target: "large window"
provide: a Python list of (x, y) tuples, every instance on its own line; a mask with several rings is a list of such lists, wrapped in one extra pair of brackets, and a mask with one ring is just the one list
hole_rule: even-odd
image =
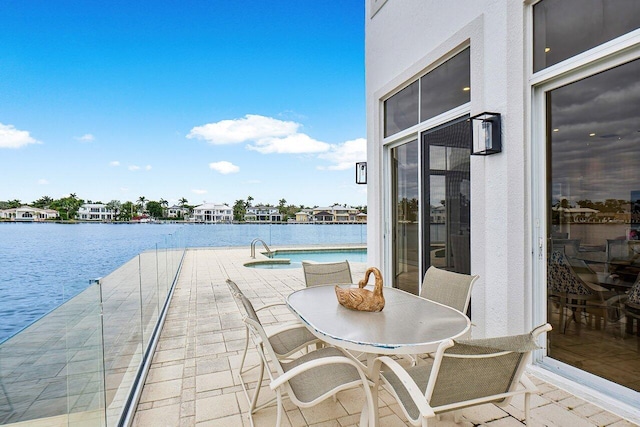
[(549, 356), (560, 361), (609, 380), (636, 391), (640, 390), (640, 166), (640, 59), (546, 92), (547, 186), (548, 259), (547, 268), (547, 317), (554, 327), (549, 336)]
[(534, 71), (539, 71), (543, 69), (632, 31), (640, 27), (640, 1), (636, 0), (542, 0), (534, 6)]
[(384, 103), (384, 136), (387, 137), (392, 135), (461, 105), (470, 102), (470, 47), (460, 52), (389, 98)]
[(391, 135), (408, 128), (418, 123), (418, 82), (416, 81), (391, 97), (384, 104), (385, 119), (384, 122), (384, 133), (385, 137)]

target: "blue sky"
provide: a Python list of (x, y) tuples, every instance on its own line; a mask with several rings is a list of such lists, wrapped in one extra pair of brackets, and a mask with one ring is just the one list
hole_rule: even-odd
[(277, 204), (282, 197), (295, 205), (366, 204), (366, 186), (355, 185), (355, 161), (365, 161), (364, 4), (362, 0), (329, 1), (289, 0), (114, 1), (4, 0), (0, 7), (0, 200), (19, 199), (27, 204), (43, 196), (58, 198), (74, 193), (82, 199), (134, 201), (143, 195), (148, 201), (163, 198), (174, 204), (183, 196), (193, 205), (204, 201), (229, 203), (252, 196), (255, 202)]

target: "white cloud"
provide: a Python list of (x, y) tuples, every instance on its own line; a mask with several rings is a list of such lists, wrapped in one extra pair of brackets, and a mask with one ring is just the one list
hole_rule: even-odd
[(130, 189), (126, 187), (122, 187), (119, 189), (123, 192), (128, 192), (129, 190)]
[(295, 154), (324, 152), (329, 150), (330, 145), (314, 139), (303, 133), (297, 132), (302, 125), (293, 121), (285, 121), (263, 116), (247, 114), (244, 118), (220, 121), (193, 128), (187, 137), (205, 140), (214, 145), (243, 143), (249, 143), (247, 148), (264, 154), (277, 153), (281, 154), (290, 153)]
[(330, 144), (325, 143), (314, 139), (303, 133), (296, 133), (282, 138), (264, 138), (256, 141), (254, 145), (248, 145), (247, 148), (251, 150), (257, 151), (263, 154), (277, 153), (281, 154), (286, 153), (300, 154), (305, 153), (313, 153), (324, 152), (330, 149)]
[[(143, 168), (137, 165), (130, 165), (129, 167), (128, 165), (128, 170), (133, 171), (138, 171), (142, 169), (144, 169), (145, 171), (149, 171), (153, 168), (152, 167), (151, 165), (147, 165)], [(115, 166), (119, 165), (119, 162), (111, 162), (110, 165)], [(117, 163), (117, 165), (115, 164), (113, 163)]]
[(26, 145), (31, 144), (39, 144), (42, 142), (31, 137), (29, 132), (21, 130), (16, 129), (13, 125), (5, 125), (0, 122), (0, 148), (19, 148)]
[(192, 189), (191, 192), (196, 194), (203, 195), (201, 194), (206, 194), (207, 192), (207, 190), (199, 189)]
[(36, 182), (40, 185), (48, 185), (49, 183), (49, 181), (45, 179), (40, 179)]
[(247, 114), (244, 118), (219, 121), (192, 128), (187, 138), (203, 139), (214, 145), (231, 144), (254, 141), (265, 138), (276, 137), (281, 137), (294, 134), (301, 125), (291, 121), (284, 121), (263, 116)]
[(90, 134), (84, 134), (84, 135), (80, 137), (76, 137), (75, 139), (81, 142), (91, 142), (95, 140), (95, 139), (94, 135)]
[(223, 174), (237, 173), (241, 169), (236, 165), (232, 164), (231, 162), (225, 161), (220, 161), (218, 162), (213, 162), (209, 164), (209, 168)]
[(332, 145), (330, 151), (318, 155), (318, 158), (334, 163), (329, 166), (321, 166), (317, 169), (326, 170), (347, 170), (355, 167), (356, 162), (366, 161), (366, 139), (362, 138), (358, 138), (358, 139), (347, 141), (341, 144)]
[(109, 166), (116, 167), (120, 166), (120, 162), (118, 161), (111, 161), (109, 164)]
[(250, 180), (246, 181), (247, 184), (260, 184), (261, 182), (262, 181), (255, 179)]

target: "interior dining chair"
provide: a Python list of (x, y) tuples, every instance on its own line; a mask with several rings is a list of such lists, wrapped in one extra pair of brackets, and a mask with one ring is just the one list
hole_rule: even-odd
[(548, 317), (551, 313), (551, 303), (557, 304), (559, 308), (559, 328), (561, 333), (565, 333), (567, 327), (573, 319), (579, 327), (581, 323), (581, 316), (593, 312), (599, 319), (603, 319), (605, 330), (609, 321), (616, 321), (620, 318), (614, 314), (618, 311), (615, 304), (618, 300), (615, 293), (597, 284), (597, 275), (580, 259), (569, 259), (562, 248), (554, 248), (548, 258), (547, 278), (548, 293), (550, 302), (548, 306)]
[(332, 284), (349, 284), (353, 283), (349, 262), (345, 260), (346, 261), (321, 263), (303, 262), (302, 263), (306, 287)]
[[(321, 341), (311, 333), (299, 322), (289, 322), (281, 324), (265, 333), (275, 356), (279, 359), (286, 359), (299, 352), (306, 349), (313, 344), (319, 344)], [(238, 371), (238, 377), (252, 409), (255, 407), (264, 375), (264, 365), (261, 361), (258, 365), (251, 366), (245, 369), (245, 363), (250, 341), (250, 328), (245, 325), (246, 333), (244, 347)], [(237, 305), (241, 312), (246, 313), (246, 305), (242, 300), (247, 298), (242, 292), (234, 281), (227, 279), (226, 282)], [(256, 368), (260, 368), (259, 378), (254, 395), (250, 400), (249, 396), (248, 387), (244, 375)], [(272, 303), (255, 309), (250, 305), (257, 318), (257, 312), (271, 308), (284, 303)]]
[(459, 410), (468, 407), (488, 403), (506, 406), (515, 395), (524, 394), (524, 407), (525, 425), (529, 421), (530, 395), (537, 392), (537, 388), (526, 375), (524, 371), (531, 352), (539, 348), (536, 342), (539, 335), (552, 329), (548, 323), (534, 329), (528, 334), (485, 339), (461, 341), (446, 340), (440, 344), (433, 359), (424, 364), (405, 368), (386, 355), (375, 359), (372, 369), (374, 385), (373, 399), (376, 403), (379, 386), (383, 385), (398, 402), (406, 418), (412, 425), (425, 427), (438, 415), (453, 411), (455, 422), (459, 421)]
[(276, 393), (276, 397), (258, 406), (256, 404), (262, 378), (261, 374), (254, 397), (250, 399), (245, 390), (245, 395), (249, 403), (249, 417), (253, 425), (253, 413), (275, 402), (277, 407), (276, 427), (282, 424), (283, 398), (286, 394), (292, 403), (301, 408), (312, 407), (343, 390), (359, 387), (363, 388), (367, 404), (361, 415), (361, 426), (368, 422), (370, 426), (375, 425), (374, 404), (369, 382), (365, 374), (357, 362), (343, 350), (333, 347), (325, 347), (303, 354), (299, 357), (288, 362), (281, 359), (274, 348), (273, 339), (265, 331), (250, 301), (242, 294), (238, 295), (245, 311), (244, 321), (250, 331), (250, 336), (260, 356), (261, 367), (270, 365), (271, 369), (266, 369), (270, 380), (269, 388)]
[(462, 274), (441, 269), (431, 266), (425, 273), (420, 294), (421, 297), (446, 305), (466, 314), (468, 309), (473, 285), (478, 279), (479, 275), (472, 275)]

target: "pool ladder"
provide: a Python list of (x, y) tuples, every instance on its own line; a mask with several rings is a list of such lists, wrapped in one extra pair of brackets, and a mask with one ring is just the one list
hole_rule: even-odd
[(262, 244), (267, 251), (268, 256), (270, 256), (272, 252), (269, 248), (264, 240), (263, 240), (259, 238), (255, 238), (251, 243), (251, 258), (255, 258), (255, 247), (258, 242), (262, 243)]

